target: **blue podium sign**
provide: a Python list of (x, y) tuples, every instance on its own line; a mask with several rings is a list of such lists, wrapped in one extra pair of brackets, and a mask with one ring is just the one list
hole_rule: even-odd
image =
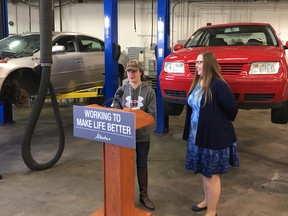
[(135, 113), (131, 112), (125, 112), (121, 110), (112, 109), (106, 108), (83, 106), (79, 106), (73, 105), (73, 116), (74, 136), (91, 140), (109, 143), (126, 147), (134, 149), (136, 148), (135, 129)]

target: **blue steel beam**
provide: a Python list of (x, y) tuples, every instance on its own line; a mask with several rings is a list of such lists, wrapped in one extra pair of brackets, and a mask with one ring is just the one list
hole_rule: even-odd
[(0, 23), (1, 27), (0, 32), (1, 30), (0, 39), (1, 39), (8, 36), (9, 35), (8, 24), (8, 13), (7, 0), (1, 0), (1, 6), (0, 10), (1, 12)]
[[(0, 17), (0, 39), (9, 36), (8, 23), (8, 4), (7, 0), (1, 0), (0, 7), (1, 16)], [(9, 99), (4, 101), (0, 101), (0, 125), (4, 125), (2, 124), (13, 122), (13, 115), (12, 108), (12, 104)]]
[(158, 134), (163, 134), (168, 131), (169, 127), (169, 116), (165, 115), (163, 110), (162, 99), (161, 91), (160, 90), (159, 77), (164, 59), (169, 54), (170, 32), (170, 0), (158, 0), (158, 24), (157, 45), (157, 109), (156, 124), (156, 128), (155, 133)]
[[(104, 31), (105, 53), (105, 83), (104, 88), (105, 100), (107, 100), (114, 97), (115, 91), (117, 90), (118, 86), (118, 61), (113, 59), (113, 55), (114, 53), (113, 48), (113, 44), (118, 44), (118, 0), (104, 0)], [(107, 103), (108, 106), (112, 103)]]

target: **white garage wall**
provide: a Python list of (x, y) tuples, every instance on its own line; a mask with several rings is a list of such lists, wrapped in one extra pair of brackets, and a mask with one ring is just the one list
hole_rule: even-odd
[[(134, 7), (132, 3), (118, 3), (118, 31), (119, 29), (118, 39), (119, 43), (124, 50), (130, 47), (150, 47), (151, 37), (151, 24), (152, 20), (151, 15), (151, 5), (146, 3), (136, 3), (136, 11), (135, 22), (134, 21)], [(70, 31), (87, 33), (103, 39), (104, 35), (104, 7), (102, 3), (95, 3), (91, 4), (72, 4), (62, 7), (62, 31)], [(9, 26), (9, 33), (12, 34), (27, 32), (39, 31), (39, 9), (35, 7), (30, 7), (22, 3), (17, 4), (8, 4), (8, 17), (9, 21), (12, 21), (16, 24), (13, 26)], [(60, 31), (59, 12), (59, 8), (54, 8), (55, 22), (55, 30)], [(154, 26), (154, 42), (155, 44), (156, 36), (155, 32), (157, 26)], [(155, 24), (156, 23), (157, 15), (155, 12), (154, 17)], [(31, 21), (29, 21), (29, 14), (31, 14)], [(134, 22), (136, 26), (134, 28)]]
[(39, 31), (39, 16), (38, 7), (30, 7), (30, 9), (27, 5), (21, 4), (15, 4), (9, 3), (8, 6), (8, 20), (14, 22), (14, 25), (9, 25), (9, 33), (12, 34), (27, 32)]
[[(267, 22), (273, 25), (283, 42), (288, 40), (288, 32), (287, 21), (284, 20), (288, 10), (288, 3), (247, 3), (193, 3), (182, 1), (182, 3), (175, 3), (171, 4), (171, 25), (170, 42), (174, 44), (179, 40), (185, 40), (198, 28), (209, 23), (213, 24), (234, 22)], [(119, 29), (118, 39), (119, 43), (124, 50), (130, 47), (145, 47), (150, 48), (151, 42), (156, 43), (157, 25), (157, 3), (154, 2), (153, 13), (153, 28), (152, 25), (152, 7), (151, 2), (147, 3), (142, 1), (136, 3), (136, 15), (134, 23), (134, 7), (133, 2), (118, 2), (118, 31)], [(103, 3), (84, 3), (80, 4), (73, 4), (67, 5), (62, 8), (62, 31), (73, 31), (91, 34), (103, 39), (104, 32)], [(15, 26), (9, 26), (9, 32), (12, 34), (32, 31), (39, 31), (39, 7), (31, 7), (22, 3), (14, 4), (8, 3), (8, 20), (14, 22)], [(54, 8), (55, 20), (55, 31), (60, 30), (59, 13), (59, 8)], [(153, 30), (153, 36), (151, 40), (152, 28)]]
[(199, 27), (207, 25), (207, 23), (218, 24), (222, 23), (243, 22), (265, 22), (269, 23), (274, 27), (282, 42), (288, 41), (288, 28), (285, 16), (288, 11), (288, 2), (284, 3), (261, 3), (257, 2), (253, 3), (237, 3), (233, 2), (229, 3), (225, 2), (226, 3), (191, 3), (183, 2), (185, 3), (172, 5), (175, 7), (174, 13), (171, 12), (171, 23), (173, 22), (175, 27), (171, 33), (171, 41), (174, 45), (179, 40), (185, 40), (190, 36), (192, 32), (196, 31)]

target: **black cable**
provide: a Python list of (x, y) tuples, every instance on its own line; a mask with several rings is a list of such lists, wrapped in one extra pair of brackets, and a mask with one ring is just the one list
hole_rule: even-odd
[(134, 29), (136, 33), (136, 0), (134, 0)]
[[(50, 81), (50, 69), (43, 66), (42, 73), (41, 82), (36, 102), (33, 107), (24, 135), (22, 146), (22, 157), (24, 162), (29, 169), (34, 170), (42, 170), (47, 169), (53, 166), (61, 157), (64, 150), (65, 143), (65, 139), (64, 130), (56, 96), (55, 91)], [(58, 147), (57, 151), (55, 155), (51, 160), (46, 163), (40, 164), (34, 160), (31, 151), (31, 143), (33, 134), (39, 117), (45, 101), (48, 85), (49, 87), (49, 91), (51, 96), (51, 100), (55, 118), (58, 129), (59, 140)]]
[(111, 98), (105, 101), (104, 102), (102, 105), (104, 107), (105, 107), (107, 103), (111, 102), (114, 98)]
[[(22, 156), (25, 164), (32, 170), (42, 170), (47, 169), (53, 166), (60, 158), (63, 152), (65, 144), (65, 139), (64, 130), (59, 109), (55, 92), (53, 87), (50, 82), (52, 59), (52, 10), (47, 10), (47, 8), (52, 8), (52, 0), (46, 0), (44, 1), (40, 1), (40, 15), (41, 13), (40, 22), (40, 60), (42, 72), (41, 73), (41, 79), (36, 102), (33, 107), (27, 125), (24, 135), (22, 146)], [(58, 147), (57, 151), (55, 155), (51, 160), (46, 163), (40, 164), (36, 162), (33, 158), (31, 151), (31, 143), (33, 134), (39, 117), (44, 104), (48, 89), (49, 88), (50, 95), (56, 121), (58, 127), (59, 139)]]
[(152, 1), (152, 13), (151, 11), (152, 16), (151, 14), (152, 18), (151, 16), (152, 20), (151, 23), (152, 21), (151, 28), (151, 36), (150, 49), (152, 48), (153, 40), (153, 31), (154, 25), (153, 24), (154, 20), (153, 17), (154, 19), (153, 12), (154, 8), (153, 5), (153, 3), (154, 5), (153, 0)]

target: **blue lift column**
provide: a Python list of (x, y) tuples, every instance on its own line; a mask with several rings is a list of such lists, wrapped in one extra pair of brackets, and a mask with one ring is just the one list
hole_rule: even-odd
[[(118, 42), (118, 0), (104, 0), (104, 31), (105, 53), (105, 84), (104, 88), (105, 100), (106, 101), (111, 98), (113, 98), (116, 90), (117, 90), (118, 86), (118, 60), (115, 60), (114, 56), (115, 54), (115, 48), (117, 48)], [(106, 104), (109, 105), (111, 104)]]
[[(8, 36), (9, 35), (8, 24), (8, 13), (7, 0), (2, 0), (0, 4), (0, 9), (1, 13), (0, 20), (0, 39), (1, 39)], [(2, 101), (0, 101), (0, 125), (2, 125), (6, 123), (11, 122), (13, 121), (12, 114), (12, 105), (9, 99), (9, 98)]]
[(159, 78), (163, 62), (165, 58), (169, 53), (170, 33), (170, 0), (158, 0), (158, 22), (157, 47), (157, 93), (156, 91), (157, 97), (157, 109), (156, 124), (156, 128), (155, 133), (158, 134), (162, 134), (166, 133), (169, 129), (169, 116), (164, 114), (162, 102), (162, 97), (160, 89)]
[(0, 28), (1, 32), (0, 39), (1, 39), (8, 36), (9, 35), (8, 28), (8, 13), (7, 4), (7, 0), (2, 0), (0, 4), (1, 4), (0, 7), (1, 15), (0, 19), (2, 20), (0, 20), (1, 30)]

